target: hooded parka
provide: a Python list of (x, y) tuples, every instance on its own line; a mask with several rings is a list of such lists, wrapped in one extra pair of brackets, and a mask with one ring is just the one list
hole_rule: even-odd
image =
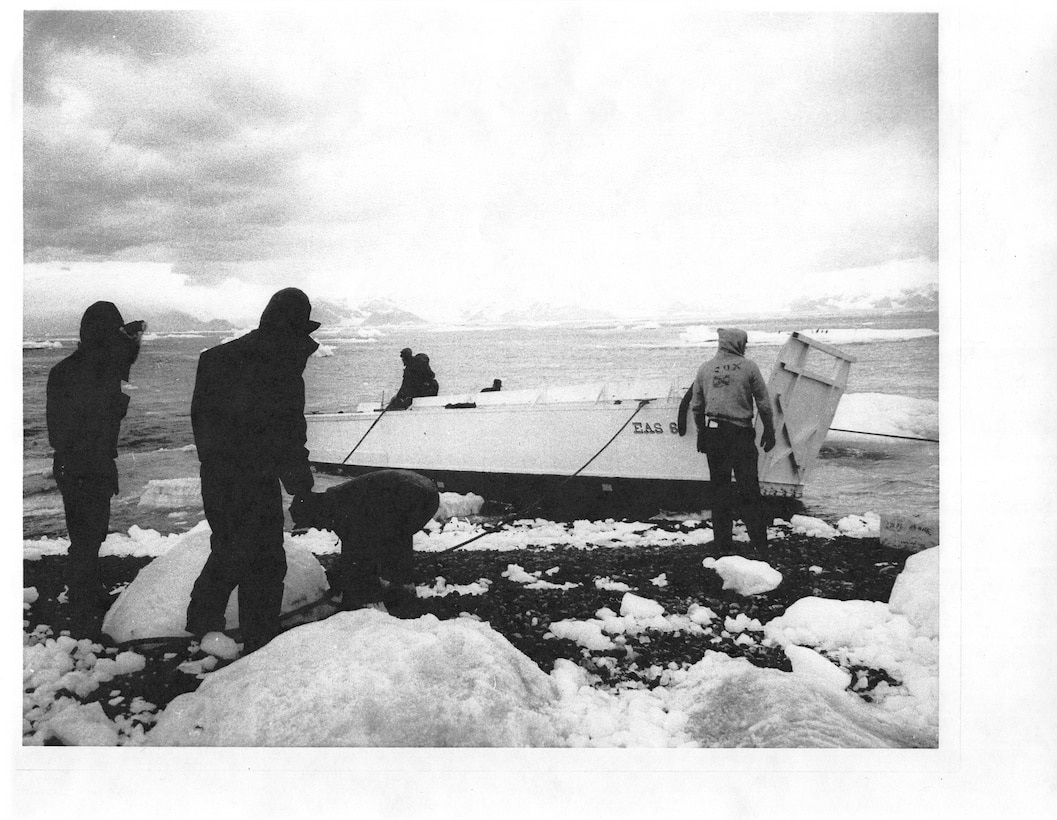
[(118, 492), (117, 446), (121, 422), (127, 411), (130, 397), (121, 390), (121, 381), (129, 379), (130, 369), (138, 355), (139, 341), (123, 332), (124, 320), (114, 303), (102, 301), (92, 304), (81, 317), (78, 349), (52, 368), (47, 379), (46, 414), (49, 442), (54, 450), (53, 474), (63, 498), (70, 543), (66, 572), (68, 595), (75, 621), (91, 630), (98, 626), (108, 596), (98, 574), (98, 551), (109, 530), (110, 498)]
[(320, 326), (309, 319), (311, 306), (307, 296), (295, 287), (277, 291), (264, 310), (258, 328), (244, 336), (201, 353), (191, 408), (191, 421), (201, 467), (203, 507), (211, 529), (211, 553), (193, 589), (187, 616), (187, 630), (197, 635), (224, 630), (226, 603), (232, 591), (238, 587), (239, 617), (248, 652), (264, 644), (278, 633), (286, 564), (283, 543), (283, 506), (280, 482), (292, 496), (309, 492), (313, 485), (306, 444), (304, 368), (318, 344), (308, 335)]

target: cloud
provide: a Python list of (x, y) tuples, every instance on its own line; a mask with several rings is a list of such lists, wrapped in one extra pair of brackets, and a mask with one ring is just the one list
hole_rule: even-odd
[(258, 14), (38, 12), (27, 21), (25, 134), (25, 261), (158, 263), (191, 281), (310, 285), (333, 298), (384, 295), (438, 305), (485, 297), (517, 301), (562, 298), (644, 304), (638, 283), (648, 281), (662, 306), (678, 295), (699, 301), (715, 294), (718, 280), (736, 279), (744, 290), (764, 293), (795, 277), (808, 289), (817, 274), (937, 256), (937, 52), (935, 15), (720, 15), (699, 7), (569, 4), (543, 7), (416, 5), (399, 12), (375, 4)]
[(47, 324), (49, 319), (79, 315), (89, 305), (98, 300), (114, 301), (127, 318), (149, 318), (157, 314), (180, 311), (202, 319), (226, 319), (242, 326), (256, 325), (260, 313), (275, 288), (234, 276), (206, 284), (197, 283), (186, 275), (173, 272), (170, 265), (162, 263), (88, 262), (66, 264), (48, 263), (27, 265), (24, 275), (24, 314), (27, 324)]

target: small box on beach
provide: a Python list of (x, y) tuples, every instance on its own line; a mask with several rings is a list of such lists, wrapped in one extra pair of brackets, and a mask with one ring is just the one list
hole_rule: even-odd
[(939, 517), (919, 514), (905, 514), (893, 513), (881, 515), (880, 540), (882, 546), (916, 552), (939, 545)]

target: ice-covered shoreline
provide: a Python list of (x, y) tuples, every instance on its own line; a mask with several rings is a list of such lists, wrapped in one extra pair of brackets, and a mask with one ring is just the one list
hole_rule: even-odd
[[(111, 720), (91, 697), (114, 677), (141, 671), (147, 659), (135, 651), (106, 650), (90, 641), (48, 635), (46, 629), (25, 633), (26, 744), (52, 737), (71, 744), (252, 745), (561, 745), (606, 747), (772, 745), (868, 747), (935, 745), (938, 715), (938, 564), (938, 547), (909, 558), (888, 602), (803, 598), (766, 623), (693, 605), (688, 611), (668, 610), (650, 597), (669, 583), (663, 573), (628, 590), (609, 577), (597, 577), (592, 586), (622, 597), (619, 610), (602, 608), (591, 618), (552, 620), (547, 634), (581, 644), (592, 659), (586, 667), (559, 659), (546, 674), (487, 624), (473, 618), (441, 619), (428, 615), (406, 622), (373, 611), (349, 613), (296, 628), (257, 653), (209, 675), (195, 694), (178, 697), (163, 708), (141, 700), (118, 704), (119, 716)], [(466, 552), (510, 554), (503, 577), (525, 596), (581, 595), (577, 584), (554, 582), (550, 572), (522, 570), (523, 556), (560, 547), (590, 556), (602, 551), (699, 549), (710, 554), (711, 530), (692, 518), (684, 523), (526, 520), (472, 543)], [(172, 608), (180, 618), (183, 605), (156, 592), (193, 580), (194, 565), (172, 559), (206, 547), (209, 527), (203, 524), (170, 536), (138, 528), (108, 537), (103, 555), (150, 558), (149, 565), (176, 567), (155, 578), (142, 569), (109, 620), (143, 620), (136, 607)], [(655, 669), (653, 685), (607, 685), (591, 670), (606, 667), (608, 654), (682, 633), (754, 647), (782, 648), (792, 663), (792, 673), (759, 666), (710, 650), (694, 665)], [(703, 570), (719, 573), (737, 600), (748, 600), (783, 581), (766, 562), (714, 555), (705, 558)], [(877, 517), (869, 513), (830, 523), (802, 516), (774, 524), (774, 538), (877, 538)], [(339, 547), (332, 533), (314, 531), (287, 538), (288, 547), (303, 555), (295, 597), (318, 596), (323, 581), (316, 557), (333, 556)], [(455, 516), (415, 536), (416, 553), (426, 558), (480, 532), (482, 523)], [(470, 585), (438, 579), (418, 586), (419, 597), (467, 601), (498, 594), (486, 578)], [(26, 540), (25, 561), (63, 554), (65, 538)], [(871, 690), (872, 704), (854, 694), (867, 681), (855, 670), (882, 666), (896, 677)], [(273, 714), (276, 694), (294, 685), (306, 693), (295, 710)], [(351, 717), (335, 722), (322, 704), (336, 699), (357, 702)], [(496, 695), (478, 684), (492, 677), (527, 682)], [(740, 722), (750, 719), (765, 729), (746, 734)], [(434, 670), (428, 682), (418, 678), (423, 663)], [(381, 725), (369, 715), (400, 715)], [(38, 592), (25, 590), (27, 610)], [(472, 691), (455, 705), (453, 693)]]

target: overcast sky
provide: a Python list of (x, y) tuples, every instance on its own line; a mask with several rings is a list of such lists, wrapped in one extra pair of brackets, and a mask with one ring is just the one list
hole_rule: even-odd
[(25, 313), (57, 309), (56, 293), (77, 307), (99, 298), (241, 321), (256, 317), (271, 290), (297, 284), (315, 298), (361, 300), (382, 295), (424, 315), (443, 317), (489, 302), (504, 309), (530, 302), (578, 303), (615, 312), (665, 310), (674, 305), (771, 309), (797, 297), (869, 289), (884, 293), (937, 280), (937, 27), (934, 15), (718, 15), (699, 5), (637, 3), (304, 5), (274, 12), (28, 12), (25, 19), (24, 98)]

